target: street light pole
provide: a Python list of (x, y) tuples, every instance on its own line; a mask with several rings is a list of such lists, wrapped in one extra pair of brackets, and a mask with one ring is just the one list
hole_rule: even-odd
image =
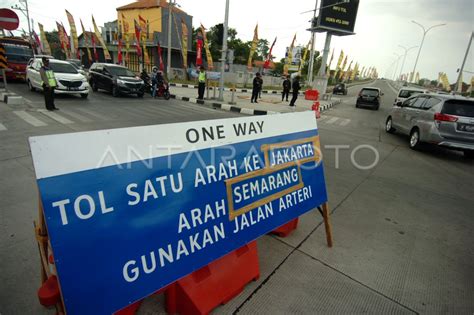
[[(469, 52), (472, 42), (472, 40), (474, 36), (474, 32), (472, 32), (470, 38), (468, 46), (464, 57), (463, 62), (459, 71), (458, 77), (455, 86), (454, 91), (457, 92), (462, 75), (467, 57), (468, 57)], [(462, 85), (462, 83), (460, 84)], [(462, 86), (461, 87), (462, 90)]]
[[(315, 42), (315, 34), (316, 34), (314, 30), (312, 30), (311, 33), (311, 47), (309, 64), (308, 69), (308, 83), (311, 87), (312, 86), (313, 76), (314, 56), (315, 50), (314, 52)], [(315, 6), (313, 18), (312, 22), (313, 21), (315, 20), (316, 16), (318, 1), (316, 0), (315, 2)]]
[(413, 20), (411, 22), (421, 27), (423, 31), (423, 35), (421, 43), (419, 47), (419, 48), (416, 60), (414, 65), (413, 72), (413, 77), (415, 77), (415, 73), (417, 64), (419, 59), (420, 54), (422, 49), (426, 34), (432, 29), (436, 27), (438, 27), (446, 25), (445, 23), (441, 24), (434, 25), (430, 27), (427, 29), (425, 29), (425, 27), (419, 23)]
[(227, 49), (228, 26), (229, 10), (229, 0), (226, 0), (225, 19), (224, 23), (223, 36), (223, 44), (221, 58), (221, 73), (219, 83), (219, 100), (223, 102), (224, 84), (224, 79), (225, 65)]
[(407, 48), (401, 45), (398, 46), (402, 48), (402, 50), (403, 48), (405, 52), (402, 64), (400, 71), (399, 77), (401, 77), (403, 70), (407, 55), (409, 51), (419, 46), (413, 46), (409, 48)]
[(172, 22), (172, 13), (173, 7), (176, 3), (175, 0), (169, 0), (168, 6), (169, 10), (168, 17), (168, 30), (167, 57), (167, 76), (168, 80), (170, 79), (171, 71), (171, 44)]
[(24, 14), (27, 19), (28, 23), (29, 41), (31, 41), (31, 36), (32, 32), (31, 31), (31, 27), (29, 15), (29, 11), (28, 4), (27, 0), (21, 0), (18, 2), (23, 3), (23, 2), (25, 3), (25, 7), (24, 8), (17, 6), (19, 5), (12, 6), (12, 9), (19, 10)]
[(402, 55), (400, 55), (396, 53), (394, 53), (397, 57), (397, 58), (394, 74), (394, 79), (392, 80), (397, 81), (398, 81), (397, 74), (398, 67), (399, 63), (399, 61)]

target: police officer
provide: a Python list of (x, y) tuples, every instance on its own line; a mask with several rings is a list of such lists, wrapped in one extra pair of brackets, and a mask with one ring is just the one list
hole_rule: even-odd
[(289, 75), (288, 75), (286, 76), (285, 77), (285, 81), (284, 79), (282, 86), (283, 84), (282, 99), (282, 103), (284, 100), (286, 95), (286, 101), (288, 101), (289, 94), (291, 87), (291, 81), (289, 79)]
[(203, 66), (200, 66), (200, 71), (198, 75), (198, 99), (203, 100), (204, 96), (205, 87), (207, 76), (207, 75)]
[(289, 105), (292, 109), (294, 109), (295, 103), (298, 97), (299, 90), (301, 89), (300, 82), (300, 76), (298, 75), (297, 74), (293, 80), (292, 87), (292, 98)]
[(257, 72), (255, 77), (253, 80), (253, 87), (252, 92), (251, 103), (258, 103), (257, 99), (258, 97), (258, 95), (262, 87), (263, 81), (259, 72)]
[(43, 84), (42, 83), (45, 100), (45, 106), (48, 111), (58, 110), (54, 103), (54, 90), (57, 85), (56, 78), (55, 80), (54, 72), (50, 69), (49, 64), (49, 59), (43, 56), (42, 61), (43, 65), (40, 69), (40, 74)]

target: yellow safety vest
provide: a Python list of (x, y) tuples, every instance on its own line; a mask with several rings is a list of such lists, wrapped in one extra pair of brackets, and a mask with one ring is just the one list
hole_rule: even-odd
[(55, 73), (51, 70), (46, 70), (45, 73), (47, 77), (48, 81), (48, 85), (51, 87), (56, 87), (57, 84), (56, 81), (54, 74)]
[(199, 72), (199, 74), (198, 78), (199, 82), (205, 82), (206, 80), (206, 73), (204, 72)]

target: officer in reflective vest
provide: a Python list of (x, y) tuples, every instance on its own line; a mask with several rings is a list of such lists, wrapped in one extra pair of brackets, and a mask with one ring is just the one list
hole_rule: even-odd
[(202, 100), (204, 97), (205, 86), (207, 77), (207, 75), (203, 66), (200, 67), (200, 71), (198, 74), (198, 82), (199, 80), (198, 87), (198, 99)]
[(42, 84), (45, 100), (45, 105), (47, 110), (51, 111), (58, 110), (54, 103), (54, 90), (57, 85), (56, 78), (55, 80), (54, 72), (50, 69), (49, 64), (49, 59), (43, 56), (42, 61), (43, 65), (40, 69), (40, 75), (42, 80)]

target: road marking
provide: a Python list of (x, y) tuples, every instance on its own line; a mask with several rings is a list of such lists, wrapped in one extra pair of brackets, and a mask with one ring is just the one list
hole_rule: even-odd
[(90, 110), (90, 108), (88, 108), (89, 110), (84, 109), (86, 108), (76, 108), (76, 110), (80, 111), (86, 114), (93, 116), (102, 120), (108, 121), (112, 118), (111, 117), (107, 117), (103, 115), (97, 113)]
[(348, 119), (343, 119), (343, 121), (339, 123), (341, 126), (345, 126), (352, 120)]
[(63, 124), (70, 124), (74, 123), (70, 120), (56, 113), (42, 109), (43, 110), (38, 110), (39, 112), (56, 121)]
[(0, 131), (4, 131), (8, 129), (1, 123), (0, 124)]
[(337, 117), (332, 117), (332, 118), (325, 122), (325, 123), (330, 124), (332, 124), (338, 120), (340, 119)]
[(320, 118), (318, 118), (320, 121), (325, 119), (329, 117), (327, 116), (325, 116), (321, 115)]
[(47, 124), (31, 115), (24, 111), (14, 111), (13, 113), (15, 114), (26, 122), (35, 127), (37, 127), (46, 126)]
[(88, 118), (77, 113), (71, 111), (67, 111), (63, 110), (62, 112), (72, 117), (81, 121), (82, 122), (89, 123), (87, 122), (92, 122), (92, 120)]

